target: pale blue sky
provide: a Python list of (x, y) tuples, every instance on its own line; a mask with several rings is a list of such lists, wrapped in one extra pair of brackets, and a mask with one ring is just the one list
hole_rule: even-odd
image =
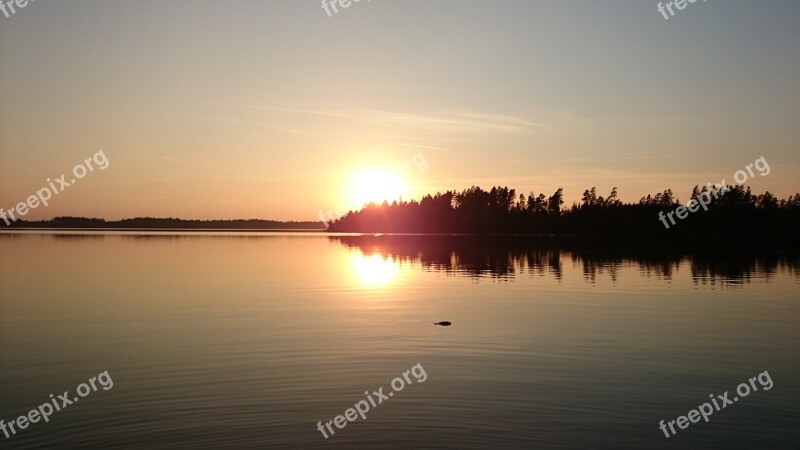
[(350, 174), (369, 167), (396, 168), (421, 150), (429, 169), (407, 177), (410, 194), (480, 185), (504, 184), (526, 193), (565, 187), (568, 200), (577, 199), (586, 187), (596, 186), (603, 193), (618, 185), (624, 201), (671, 187), (685, 200), (692, 185), (719, 181), (764, 155), (773, 172), (750, 182), (757, 191), (770, 190), (784, 197), (800, 190), (800, 1), (709, 1), (692, 4), (666, 21), (657, 10), (657, 1), (578, 1), (362, 0), (328, 18), (318, 0), (244, 1), (139, 1), (37, 0), (7, 19), (0, 14), (0, 206), (9, 208), (42, 187), (46, 178), (57, 176), (102, 149), (111, 163), (108, 170), (88, 176), (29, 219), (69, 214), (115, 218), (141, 215), (222, 218), (315, 219), (317, 211), (346, 203)]

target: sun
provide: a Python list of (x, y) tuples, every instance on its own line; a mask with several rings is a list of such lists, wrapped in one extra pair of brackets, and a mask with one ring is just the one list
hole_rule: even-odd
[(354, 207), (359, 208), (366, 204), (373, 202), (379, 204), (384, 201), (391, 202), (399, 199), (406, 194), (406, 187), (401, 177), (389, 171), (377, 169), (368, 169), (355, 173), (351, 179), (348, 196), (350, 202)]

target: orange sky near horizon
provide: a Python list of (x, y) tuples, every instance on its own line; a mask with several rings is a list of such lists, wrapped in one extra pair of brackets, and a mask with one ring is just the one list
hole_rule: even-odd
[(138, 216), (222, 219), (318, 220), (318, 212), (355, 208), (370, 198), (415, 198), (440, 191), (499, 185), (549, 195), (563, 186), (567, 207), (593, 185), (604, 197), (616, 185), (622, 200), (632, 202), (670, 187), (685, 202), (693, 186), (733, 179), (734, 173), (764, 156), (771, 173), (746, 180), (756, 192), (770, 191), (783, 198), (799, 191), (800, 155), (800, 4), (791, 1), (705, 3), (667, 21), (648, 2), (506, 2), (440, 1), (368, 2), (328, 18), (317, 2), (239, 2), (223, 9), (214, 1), (153, 3), (79, 0), (35, 3), (0, 23), (0, 207), (8, 210), (63, 174), (102, 150), (110, 162), (107, 170), (94, 170), (24, 218), (34, 220), (67, 215), (118, 219)]

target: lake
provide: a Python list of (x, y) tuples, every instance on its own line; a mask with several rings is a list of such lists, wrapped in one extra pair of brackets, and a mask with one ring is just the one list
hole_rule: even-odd
[[(0, 234), (0, 416), (6, 423), (54, 401), (63, 409), (0, 440), (4, 448), (98, 447), (103, 448), (449, 448), (798, 448), (800, 444), (800, 261), (796, 255), (731, 249), (724, 253), (609, 252), (573, 245), (460, 236), (361, 236), (314, 233), (6, 232)], [(727, 390), (732, 400), (740, 383), (749, 384), (750, 394), (666, 438), (658, 423), (673, 421)], [(370, 409), (352, 420), (335, 419), (360, 402)], [(56, 400), (67, 390), (71, 405)]]

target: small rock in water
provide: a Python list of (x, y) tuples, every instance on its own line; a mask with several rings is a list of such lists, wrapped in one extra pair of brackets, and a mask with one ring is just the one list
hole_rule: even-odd
[(452, 323), (448, 321), (444, 321), (442, 322), (434, 323), (434, 325), (444, 326), (448, 326), (452, 325)]

